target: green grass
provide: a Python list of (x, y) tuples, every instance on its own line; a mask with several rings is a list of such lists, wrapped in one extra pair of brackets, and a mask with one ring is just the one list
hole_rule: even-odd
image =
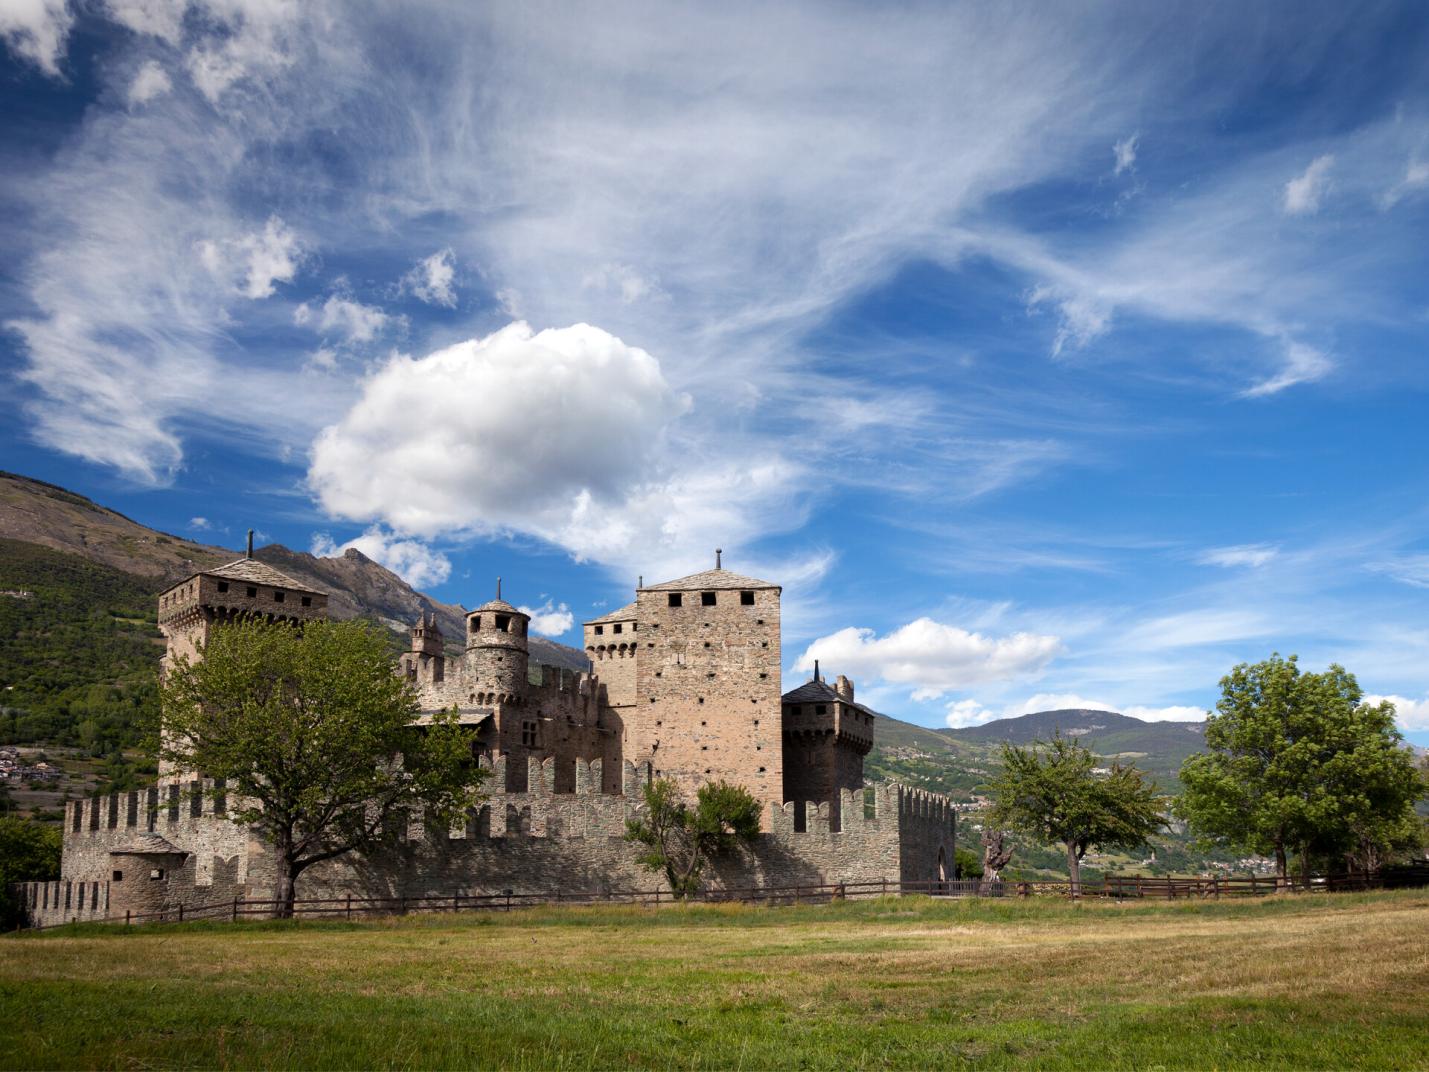
[(911, 898), (826, 907), (556, 908), (492, 915), (415, 917), (366, 923), (194, 924), (126, 932), (94, 925), (0, 941), (0, 1066), (11, 1068), (95, 1067), (910, 1068), (1429, 1068), (1429, 894), (1414, 892), (1210, 903), (1070, 904), (1056, 901), (936, 902)]

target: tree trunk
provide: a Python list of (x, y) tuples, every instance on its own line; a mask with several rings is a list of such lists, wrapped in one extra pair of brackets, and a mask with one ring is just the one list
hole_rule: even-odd
[(1080, 862), (1074, 842), (1067, 842), (1067, 849), (1068, 865), (1071, 897), (1076, 898), (1080, 896), (1081, 885), (1080, 880)]
[(1277, 889), (1285, 889), (1288, 885), (1288, 868), (1287, 855), (1283, 843), (1277, 843), (1275, 848), (1277, 875)]
[(277, 855), (277, 873), (274, 891), (274, 918), (292, 918), (294, 912), (296, 873), (290, 854), (286, 847), (280, 847)]
[(1311, 886), (1311, 882), (1310, 859), (1308, 853), (1308, 845), (1302, 845), (1300, 851), (1301, 875), (1303, 887), (1308, 891)]

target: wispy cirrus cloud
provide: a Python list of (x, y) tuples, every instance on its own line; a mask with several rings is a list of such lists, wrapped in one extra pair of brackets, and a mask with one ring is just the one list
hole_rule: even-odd
[(1272, 544), (1246, 544), (1209, 549), (1197, 555), (1195, 560), (1202, 565), (1209, 565), (1227, 568), (1260, 567), (1274, 560), (1279, 555), (1279, 548)]

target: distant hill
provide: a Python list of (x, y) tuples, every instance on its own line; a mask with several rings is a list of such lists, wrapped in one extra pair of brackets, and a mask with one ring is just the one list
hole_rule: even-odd
[(1150, 722), (1112, 712), (1081, 709), (1062, 709), (997, 720), (980, 726), (939, 731), (955, 741), (985, 745), (1011, 744), (1024, 745), (1037, 740), (1047, 740), (1057, 733), (1074, 738), (1090, 750), (1109, 759), (1133, 764), (1150, 773), (1169, 790), (1184, 758), (1205, 748), (1205, 722)]
[(880, 714), (875, 726), (875, 747), (866, 764), (877, 775), (964, 797), (978, 793), (1000, 766), (1000, 744), (1024, 745), (1051, 738), (1056, 732), (1077, 739), (1088, 749), (1110, 762), (1119, 761), (1144, 769), (1168, 792), (1178, 791), (1177, 773), (1185, 757), (1204, 749), (1204, 722), (1148, 722), (1125, 715), (1097, 710), (1065, 709), (996, 720), (980, 726), (957, 729), (923, 728)]

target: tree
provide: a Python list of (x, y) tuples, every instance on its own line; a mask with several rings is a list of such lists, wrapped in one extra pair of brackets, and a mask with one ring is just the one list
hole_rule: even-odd
[(1136, 848), (1164, 826), (1165, 800), (1135, 767), (1115, 765), (1104, 775), (1096, 773), (1097, 760), (1089, 750), (1057, 733), (1051, 742), (1037, 742), (1025, 749), (1004, 743), (1002, 750), (1003, 770), (991, 785), (997, 801), (988, 814), (989, 821), (1032, 839), (1065, 845), (1072, 896), (1080, 892), (1080, 862), (1089, 848)]
[(60, 877), (61, 850), (61, 827), (46, 825), (13, 817), (0, 817), (0, 929), (10, 930), (24, 923), (24, 908), (14, 894), (13, 884), (28, 881), (51, 881)]
[(973, 850), (964, 848), (956, 848), (954, 856), (954, 878), (960, 880), (982, 878), (984, 872), (981, 858)]
[(985, 889), (993, 883), (1000, 881), (1000, 873), (1011, 860), (1014, 848), (1006, 843), (1006, 835), (1004, 831), (984, 828), (981, 837), (981, 844), (983, 848), (983, 856), (980, 875), (985, 879), (981, 888)]
[(746, 789), (721, 781), (700, 785), (693, 808), (684, 800), (675, 781), (659, 778), (643, 788), (644, 813), (628, 821), (625, 839), (645, 847), (637, 861), (651, 871), (662, 872), (672, 892), (682, 901), (698, 891), (703, 870), (710, 858), (732, 850), (737, 844), (753, 841), (760, 829), (760, 804)]
[(179, 659), (163, 685), (161, 757), (178, 769), (220, 780), (231, 820), (251, 827), (274, 848), (278, 867), (274, 896), (283, 916), (291, 915), (299, 876), (312, 865), (393, 839), (410, 811), (422, 811), (429, 826), (447, 824), (478, 800), (483, 772), (472, 760), (468, 742), (453, 711), (437, 715), (428, 726), (414, 725), (420, 712), (414, 691), (391, 667), (386, 638), (362, 622), (309, 622), (302, 629), (253, 621), (217, 629), (196, 663)]
[(1355, 677), (1336, 664), (1319, 674), (1302, 673), (1295, 658), (1273, 655), (1260, 663), (1238, 665), (1220, 682), (1222, 695), (1206, 726), (1207, 751), (1188, 757), (1179, 772), (1184, 791), (1176, 810), (1205, 841), (1274, 856), (1279, 880), (1287, 882), (1290, 853), (1299, 854), (1302, 874), (1308, 879), (1311, 857), (1319, 853), (1370, 870), (1412, 839), (1414, 802), (1423, 794), (1423, 785), (1395, 727), (1393, 704), (1366, 705)]

